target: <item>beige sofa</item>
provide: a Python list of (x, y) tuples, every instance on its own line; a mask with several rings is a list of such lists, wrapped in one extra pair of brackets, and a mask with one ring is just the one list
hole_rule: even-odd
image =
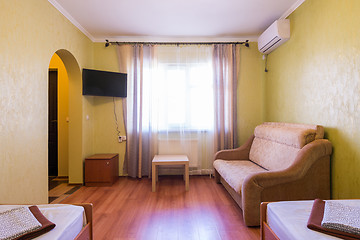
[(245, 144), (236, 149), (219, 151), (215, 156), (215, 160), (213, 164), (215, 171), (215, 178), (218, 183), (221, 182), (243, 211), (244, 222), (248, 226), (258, 226), (260, 223), (260, 206), (261, 202), (292, 200), (298, 200), (313, 199), (317, 198), (326, 199), (330, 199), (330, 156), (332, 152), (332, 145), (328, 140), (323, 139), (324, 133), (323, 127), (318, 125), (266, 122), (256, 127), (254, 133)]

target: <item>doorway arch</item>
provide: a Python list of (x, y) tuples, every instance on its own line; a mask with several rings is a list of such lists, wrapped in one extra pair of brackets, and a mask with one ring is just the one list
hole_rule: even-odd
[(54, 52), (59, 56), (65, 67), (68, 77), (68, 94), (69, 98), (68, 115), (69, 119), (68, 126), (68, 169), (69, 183), (74, 184), (83, 183), (83, 152), (82, 141), (83, 143), (82, 134), (83, 125), (82, 118), (82, 108), (83, 102), (82, 94), (82, 89), (81, 70), (78, 63), (73, 54), (68, 51), (69, 50), (61, 49)]

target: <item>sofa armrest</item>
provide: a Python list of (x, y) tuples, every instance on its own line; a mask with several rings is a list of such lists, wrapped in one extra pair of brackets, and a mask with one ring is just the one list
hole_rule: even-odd
[(253, 142), (254, 136), (253, 134), (243, 145), (235, 149), (224, 150), (218, 151), (215, 155), (215, 161), (216, 159), (229, 160), (248, 160), (249, 158), (249, 154), (252, 142)]
[(324, 139), (318, 139), (308, 144), (300, 151), (292, 165), (286, 169), (277, 171), (271, 171), (259, 173), (250, 176), (244, 181), (251, 181), (264, 188), (272, 187), (272, 186), (289, 182), (293, 182), (302, 178), (306, 175), (310, 168), (312, 168), (316, 162), (324, 157), (331, 155), (332, 151), (332, 145), (328, 140)]
[[(328, 199), (330, 196), (330, 157), (332, 150), (332, 145), (327, 139), (318, 139), (304, 146), (299, 152), (293, 164), (286, 169), (277, 171), (272, 171), (257, 173), (247, 176), (244, 181), (242, 187), (242, 203), (244, 214), (244, 218), (246, 225), (251, 226), (259, 225), (260, 212), (259, 208), (261, 202), (266, 201), (298, 200), (319, 198)], [(259, 209), (256, 211), (253, 209)]]

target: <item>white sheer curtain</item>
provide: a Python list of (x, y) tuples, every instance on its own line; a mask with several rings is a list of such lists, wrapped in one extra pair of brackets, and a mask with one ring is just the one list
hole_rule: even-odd
[[(228, 70), (234, 70), (232, 60), (230, 69), (223, 54), (217, 54), (217, 49), (210, 45), (160, 45), (156, 46), (150, 45), (135, 45), (131, 47), (132, 51), (123, 47), (118, 47), (120, 59), (127, 53), (129, 63), (127, 67), (128, 79), (128, 87), (127, 108), (125, 112), (127, 136), (127, 150), (125, 162), (126, 170), (131, 177), (151, 176), (151, 160), (155, 154), (186, 154), (190, 159), (190, 174), (208, 174), (212, 172), (212, 163), (214, 154), (218, 148), (219, 142), (227, 142), (227, 140), (219, 140), (229, 135), (227, 131), (234, 131), (233, 127), (222, 127), (234, 121), (226, 121), (227, 117), (218, 117), (220, 108), (222, 114), (228, 114), (228, 111), (234, 111), (232, 103), (231, 110), (227, 110), (228, 100), (217, 101), (216, 96), (228, 99), (228, 94), (232, 94), (237, 91), (229, 88), (236, 87), (230, 79), (231, 85), (227, 81), (227, 76), (234, 73), (228, 74)], [(172, 174), (180, 169), (164, 168), (159, 173)], [(216, 89), (221, 85), (221, 91)]]
[[(214, 110), (213, 87), (212, 60), (212, 47), (195, 45), (175, 46), (162, 45), (156, 47), (156, 64), (153, 65), (151, 83), (146, 87), (149, 91), (151, 102), (151, 113), (152, 137), (153, 148), (157, 154), (183, 154), (187, 155), (190, 161), (190, 174), (199, 174), (210, 173), (212, 168), (212, 164), (214, 137)], [(172, 168), (170, 169), (163, 169), (163, 172), (170, 173), (177, 170)]]

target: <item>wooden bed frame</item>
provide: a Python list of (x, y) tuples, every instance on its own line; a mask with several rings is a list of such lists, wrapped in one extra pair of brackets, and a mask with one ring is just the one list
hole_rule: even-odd
[[(83, 227), (79, 234), (78, 234), (74, 240), (93, 240), (93, 207), (92, 203), (77, 203), (73, 204), (69, 204), (67, 205), (72, 205), (81, 206), (84, 208), (87, 224)], [(21, 204), (24, 205), (29, 205), (27, 204)], [(0, 205), (4, 205), (5, 204), (0, 204)]]
[(81, 206), (84, 208), (86, 217), (87, 223), (83, 228), (79, 234), (78, 234), (74, 240), (93, 240), (93, 207), (92, 203), (82, 203), (78, 204), (71, 204), (74, 205)]
[[(273, 231), (267, 223), (267, 205), (271, 202), (262, 202), (260, 206), (260, 232), (261, 240), (280, 240), (280, 239)], [(341, 236), (335, 236), (336, 237), (339, 239), (342, 239)], [(330, 239), (331, 237), (331, 240), (334, 236), (328, 235)]]
[(267, 206), (269, 202), (262, 202), (260, 206), (260, 230), (261, 240), (280, 240), (277, 236), (268, 225), (266, 221), (267, 217)]

